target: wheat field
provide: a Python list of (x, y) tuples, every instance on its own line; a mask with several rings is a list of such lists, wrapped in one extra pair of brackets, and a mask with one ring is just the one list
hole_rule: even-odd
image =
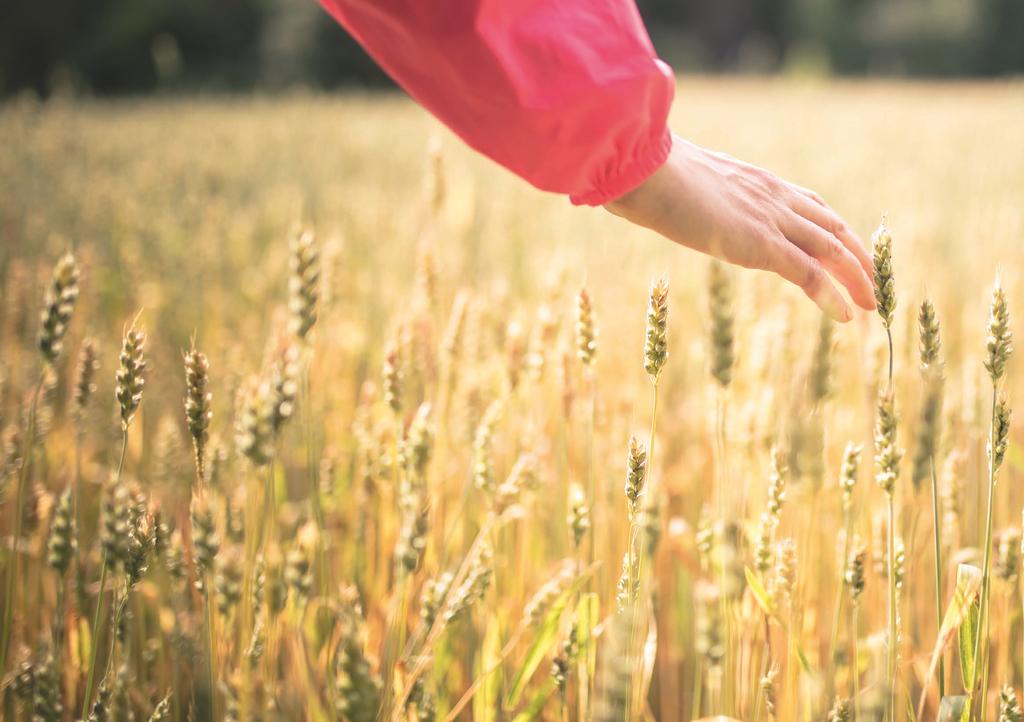
[(681, 80), (672, 123), (676, 132), (818, 190), (874, 248), (881, 311), (834, 327), (798, 292), (771, 276), (721, 266), (606, 214), (539, 193), (466, 149), (411, 102), (395, 94), (97, 101), (15, 99), (0, 108), (0, 573), (0, 718), (12, 720), (692, 720), (1020, 720), (1024, 641), (1021, 535), (1024, 463), (1012, 410), (1024, 386), (1011, 339), (1024, 305), (1024, 84), (904, 84), (707, 78)]

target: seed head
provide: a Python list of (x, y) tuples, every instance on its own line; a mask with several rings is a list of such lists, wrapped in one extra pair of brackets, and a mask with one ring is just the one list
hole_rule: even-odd
[(627, 551), (623, 556), (620, 576), (617, 583), (617, 592), (616, 597), (618, 615), (630, 612), (639, 599), (640, 586), (639, 569), (639, 556), (632, 556)]
[(999, 700), (999, 722), (1022, 722), (1024, 719), (1024, 714), (1015, 692), (1011, 685), (1005, 685), (1000, 689)]
[(578, 551), (583, 539), (590, 527), (590, 510), (585, 493), (579, 485), (574, 483), (571, 487), (569, 508), (568, 523), (572, 537), (574, 546)]
[(120, 566), (125, 567), (129, 562), (130, 496), (127, 486), (122, 482), (113, 479), (105, 488), (101, 508), (101, 542), (108, 567), (112, 570)]
[(560, 652), (553, 658), (551, 675), (560, 693), (565, 695), (573, 663), (578, 659), (577, 629), (574, 623), (561, 646)]
[(777, 447), (773, 447), (771, 453), (771, 459), (769, 475), (768, 500), (767, 512), (777, 519), (780, 515), (782, 507), (786, 497), (785, 493), (787, 470), (783, 455)]
[(75, 520), (72, 513), (71, 492), (70, 486), (62, 494), (53, 515), (47, 547), (48, 552), (47, 563), (61, 576), (66, 572), (77, 548), (77, 538)]
[(171, 693), (169, 690), (164, 698), (157, 704), (149, 718), (149, 722), (168, 722), (171, 718), (171, 710), (170, 699)]
[(61, 353), (64, 337), (79, 295), (79, 270), (73, 255), (69, 251), (59, 259), (53, 270), (51, 282), (46, 294), (40, 318), (40, 330), (38, 340), (39, 348), (46, 362), (53, 364)]
[(120, 406), (121, 424), (123, 431), (127, 430), (141, 402), (145, 382), (144, 377), (146, 362), (144, 358), (145, 333), (135, 328), (134, 321), (124, 335), (120, 357), (120, 365), (116, 375), (115, 395)]
[(410, 474), (419, 479), (424, 478), (429, 463), (433, 440), (433, 430), (431, 422), (431, 405), (425, 401), (417, 410), (416, 414), (409, 428), (406, 444), (406, 461)]
[(271, 418), (273, 411), (269, 382), (251, 378), (241, 397), (241, 409), (238, 416), (236, 437), (237, 449), (256, 466), (264, 466), (270, 462), (273, 456), (273, 431)]
[(660, 279), (651, 287), (647, 312), (646, 338), (644, 358), (645, 362), (645, 369), (653, 381), (657, 383), (668, 356), (667, 346), (668, 284), (664, 279)]
[(875, 431), (875, 448), (876, 484), (889, 495), (894, 493), (895, 484), (899, 475), (899, 467), (903, 452), (897, 446), (897, 418), (895, 412), (893, 393), (889, 390), (879, 398)]
[(420, 615), (427, 630), (432, 626), (454, 580), (454, 575), (449, 572), (444, 572), (433, 579), (429, 579), (424, 583), (423, 600), (420, 610)]
[(268, 401), (270, 405), (269, 414), (271, 429), (275, 437), (281, 433), (284, 425), (293, 415), (298, 387), (298, 349), (291, 344), (283, 348), (275, 358), (270, 367), (268, 379), (270, 392)]
[(725, 641), (723, 631), (723, 622), (721, 601), (721, 593), (717, 585), (701, 580), (696, 585), (694, 596), (696, 617), (695, 642), (695, 648), (698, 654), (707, 658), (712, 667), (719, 667), (725, 654)]
[(845, 699), (837, 698), (827, 717), (827, 722), (849, 722), (852, 718), (852, 712), (849, 700)]
[(916, 492), (924, 480), (930, 477), (932, 466), (937, 455), (941, 432), (943, 396), (943, 381), (940, 363), (936, 360), (929, 365), (923, 367), (924, 387), (919, 414), (913, 463), (912, 482)]
[(893, 540), (894, 544), (893, 577), (897, 592), (902, 591), (905, 582), (906, 566), (906, 550), (905, 545), (901, 536), (895, 536)]
[(381, 708), (381, 680), (373, 674), (364, 652), (357, 626), (353, 623), (338, 645), (333, 663), (336, 713), (349, 722), (373, 722), (377, 717)]
[(284, 579), (285, 583), (296, 592), (299, 599), (304, 600), (308, 598), (313, 584), (313, 579), (309, 554), (305, 546), (300, 544), (289, 549), (285, 556)]
[(796, 576), (798, 565), (796, 543), (788, 537), (778, 542), (774, 551), (775, 563), (773, 574), (769, 588), (769, 592), (778, 604), (784, 602), (791, 604), (796, 592)]
[(292, 315), (291, 326), (292, 330), (300, 341), (305, 340), (317, 321), (320, 296), (321, 266), (319, 246), (313, 233), (306, 230), (293, 237), (290, 241), (289, 309)]
[(849, 510), (852, 506), (852, 496), (856, 484), (862, 452), (862, 447), (849, 441), (845, 448), (840, 473), (840, 487), (842, 491), (844, 509)]
[(445, 623), (449, 624), (466, 612), (477, 602), (482, 600), (491, 584), (493, 573), (493, 552), (489, 546), (483, 545), (478, 551), (464, 580), (459, 586), (451, 592), (443, 617)]
[(266, 638), (262, 617), (257, 617), (254, 624), (251, 640), (245, 652), (246, 660), (251, 668), (255, 668), (262, 657), (265, 650)]
[(73, 395), (73, 405), (72, 416), (79, 425), (84, 423), (86, 413), (89, 402), (96, 389), (95, 381), (95, 375), (99, 365), (95, 343), (92, 339), (88, 338), (82, 341), (75, 376), (75, 383)]
[(63, 717), (63, 706), (61, 701), (63, 697), (57, 663), (52, 654), (47, 651), (42, 659), (36, 664), (35, 671), (34, 687), (32, 699), (32, 722), (60, 722)]
[(896, 305), (892, 255), (892, 236), (887, 224), (887, 218), (883, 217), (879, 226), (872, 237), (874, 277), (874, 291), (878, 312), (886, 329), (891, 329)]
[(826, 316), (822, 314), (819, 329), (819, 334), (809, 378), (809, 387), (812, 406), (816, 406), (826, 399), (831, 392), (831, 379), (834, 323)]
[(772, 562), (772, 549), (774, 532), (777, 522), (771, 514), (764, 512), (761, 516), (758, 534), (754, 547), (755, 569), (763, 576), (770, 570)]
[(228, 615), (240, 600), (242, 595), (243, 569), (240, 556), (235, 548), (230, 547), (218, 558), (214, 580), (215, 596), (218, 610), (221, 615)]
[(395, 549), (395, 556), (399, 566), (399, 570), (409, 573), (414, 572), (418, 566), (426, 547), (429, 528), (429, 509), (424, 505), (420, 504), (404, 513), (403, 523)]
[(237, 420), (236, 443), (239, 451), (257, 466), (266, 466), (273, 457), (273, 447), (285, 424), (293, 415), (298, 387), (297, 380), (297, 349), (293, 346), (287, 346), (276, 356), (264, 378), (250, 380), (241, 399), (241, 409)]
[(568, 565), (563, 565), (556, 574), (539, 588), (525, 605), (522, 616), (523, 624), (530, 627), (538, 627), (544, 620), (545, 616), (559, 597), (567, 590), (573, 580), (572, 567)]
[(853, 538), (852, 551), (848, 560), (844, 576), (844, 580), (848, 588), (853, 603), (857, 604), (865, 588), (865, 570), (867, 559), (867, 550), (859, 538)]
[(402, 377), (397, 344), (391, 340), (386, 347), (382, 371), (382, 384), (385, 401), (395, 414), (401, 411)]
[(770, 717), (774, 719), (776, 715), (777, 696), (776, 683), (779, 672), (779, 668), (773, 665), (761, 679), (759, 685), (766, 711)]
[(940, 325), (933, 305), (930, 299), (925, 299), (922, 303), (918, 314), (920, 359), (922, 371), (936, 367), (940, 365), (941, 340)]
[(597, 330), (593, 316), (593, 311), (590, 296), (585, 288), (580, 291), (577, 301), (576, 339), (578, 356), (585, 367), (589, 368), (593, 365), (597, 352)]
[(251, 591), (251, 601), (253, 610), (258, 610), (262, 608), (264, 597), (264, 588), (266, 584), (266, 569), (264, 555), (261, 553), (257, 555), (253, 565)]
[(209, 434), (209, 425), (213, 415), (212, 408), (212, 395), (208, 390), (208, 360), (204, 354), (193, 348), (185, 354), (184, 360), (186, 384), (186, 392), (184, 404), (186, 419), (193, 446), (197, 474), (200, 480), (205, 480), (205, 452)]
[(1009, 313), (1006, 295), (997, 279), (992, 295), (988, 328), (988, 334), (986, 342), (987, 354), (985, 365), (994, 385), (1004, 377), (1006, 363), (1013, 351), (1012, 340), (1012, 333), (1009, 326)]
[(735, 358), (734, 341), (733, 284), (728, 272), (720, 261), (711, 261), (709, 277), (709, 302), (711, 361), (711, 375), (722, 388), (726, 387), (731, 383)]
[(488, 493), (494, 491), (495, 481), (494, 477), (493, 438), (497, 424), (502, 416), (504, 405), (501, 400), (496, 400), (488, 406), (476, 430), (473, 443), (473, 473), (474, 485), (479, 489)]
[(994, 473), (999, 471), (1003, 463), (1008, 446), (1008, 440), (1011, 411), (1006, 396), (1000, 396), (996, 403), (993, 415), (993, 422), (987, 447), (988, 455), (992, 463)]
[(662, 533), (662, 519), (663, 509), (660, 495), (647, 495), (636, 518), (636, 526), (638, 530), (638, 536), (641, 542), (641, 549), (649, 558), (653, 558)]
[(647, 468), (647, 455), (645, 447), (635, 436), (631, 436), (629, 443), (627, 459), (627, 468), (624, 489), (627, 500), (630, 518), (634, 518), (639, 510), (640, 500), (643, 493)]
[(534, 454), (525, 451), (520, 453), (505, 481), (499, 485), (495, 493), (494, 506), (496, 512), (501, 513), (517, 502), (524, 491), (535, 488), (538, 482), (538, 461)]
[(200, 578), (207, 572), (213, 570), (215, 560), (220, 549), (220, 539), (217, 532), (214, 516), (205, 494), (194, 494), (191, 505), (192, 540)]
[(1021, 531), (1015, 528), (1009, 528), (1000, 533), (996, 545), (996, 553), (993, 568), (994, 575), (1010, 587), (1015, 589), (1021, 565), (1021, 542), (1022, 538)]
[(125, 571), (129, 588), (133, 588), (148, 569), (149, 557), (154, 548), (155, 533), (152, 516), (145, 509), (145, 502), (143, 498), (142, 503), (142, 509), (133, 509), (129, 514), (128, 553), (125, 565)]
[(111, 717), (111, 705), (114, 692), (105, 678), (97, 691), (96, 699), (93, 702), (87, 722), (108, 722)]

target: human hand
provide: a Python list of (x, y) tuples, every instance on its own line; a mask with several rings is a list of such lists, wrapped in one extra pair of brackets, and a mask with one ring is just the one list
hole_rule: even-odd
[(676, 136), (668, 160), (640, 186), (605, 206), (611, 212), (641, 226), (647, 227), (678, 243), (743, 267), (771, 271), (796, 285), (830, 317), (843, 323), (852, 319), (851, 308), (829, 278), (829, 274), (846, 288), (854, 302), (868, 311), (876, 308), (873, 290), (871, 259), (858, 237), (815, 192), (787, 182), (765, 170), (720, 153), (711, 152)]

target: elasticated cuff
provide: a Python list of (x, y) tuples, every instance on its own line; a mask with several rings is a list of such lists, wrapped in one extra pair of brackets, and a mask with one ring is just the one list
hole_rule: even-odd
[(599, 187), (583, 193), (570, 195), (570, 200), (573, 205), (599, 206), (610, 202), (636, 188), (659, 168), (667, 159), (672, 147), (672, 135), (667, 125), (660, 137), (641, 151), (633, 161), (627, 165), (617, 174), (609, 178)]

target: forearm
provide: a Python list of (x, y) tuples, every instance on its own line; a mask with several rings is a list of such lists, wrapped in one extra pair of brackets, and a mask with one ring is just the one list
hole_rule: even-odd
[(675, 90), (670, 68), (658, 60), (632, 0), (450, 0), (439, 13), (435, 4), (418, 0), (321, 0), (325, 8), (352, 33), (374, 59), (414, 98), (473, 147), (543, 190), (565, 194), (576, 204), (600, 205), (636, 187), (666, 160), (672, 141), (665, 123)]

